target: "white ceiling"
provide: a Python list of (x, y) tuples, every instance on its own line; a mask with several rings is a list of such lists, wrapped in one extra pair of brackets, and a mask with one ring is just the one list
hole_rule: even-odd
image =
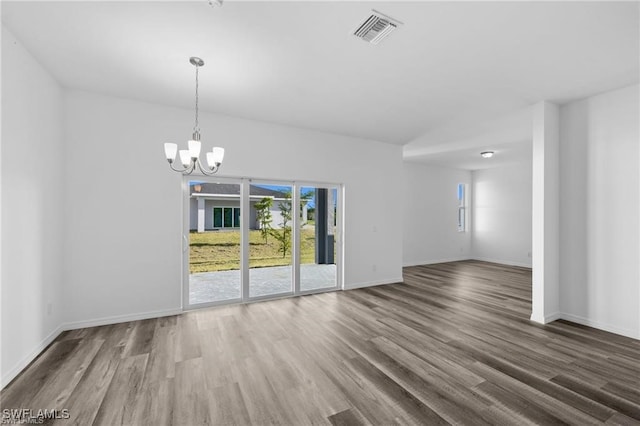
[[(532, 161), (532, 107), (526, 107), (494, 119), (486, 119), (475, 122), (468, 119), (465, 126), (454, 125), (438, 127), (423, 135), (403, 148), (404, 159), (408, 161), (471, 170), (475, 170), (506, 166)], [(479, 154), (484, 151), (495, 151), (495, 156), (490, 159), (484, 159)]]
[[(220, 8), (211, 8), (204, 0), (195, 2), (2, 2), (2, 21), (64, 86), (175, 106), (193, 107), (194, 71), (187, 57), (200, 55), (207, 64), (200, 72), (201, 108), (208, 111), (405, 145), (405, 158), (418, 162), (434, 153), (425, 148), (449, 146), (455, 151), (492, 143), (525, 143), (521, 136), (531, 127), (504, 132), (498, 124), (519, 122), (515, 117), (534, 103), (544, 99), (560, 103), (639, 82), (639, 3), (633, 2), (236, 2), (229, 0)], [(370, 45), (349, 35), (373, 8), (404, 22), (402, 27), (377, 46)]]
[[(521, 165), (525, 162), (531, 162), (532, 158), (532, 145), (531, 140), (524, 140), (516, 143), (496, 144), (488, 144), (486, 148), (454, 148), (431, 153), (423, 156), (418, 159), (414, 157), (405, 158), (406, 161), (413, 162), (418, 162), (443, 167), (447, 167), (471, 170), (478, 170), (501, 167)], [(494, 151), (494, 156), (490, 158), (484, 158), (479, 154), (484, 151)]]

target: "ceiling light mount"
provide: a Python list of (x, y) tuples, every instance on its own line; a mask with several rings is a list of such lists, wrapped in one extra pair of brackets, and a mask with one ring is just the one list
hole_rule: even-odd
[[(190, 57), (189, 62), (196, 68), (195, 81), (195, 120), (192, 137), (188, 142), (188, 149), (178, 151), (176, 143), (165, 143), (164, 146), (166, 158), (172, 170), (182, 173), (184, 175), (189, 175), (198, 169), (203, 175), (212, 176), (218, 171), (224, 157), (224, 148), (218, 147), (214, 147), (212, 151), (206, 153), (206, 158), (208, 167), (204, 167), (200, 160), (201, 142), (201, 138), (198, 118), (199, 110), (199, 76), (198, 72), (200, 67), (204, 66), (204, 62), (201, 58), (195, 57)], [(173, 164), (178, 152), (183, 169), (176, 168)]]
[(201, 58), (197, 57), (190, 57), (189, 61), (190, 61), (191, 64), (197, 67), (201, 67), (204, 66), (204, 62)]
[(484, 151), (479, 154), (484, 158), (490, 158), (494, 156), (494, 151)]

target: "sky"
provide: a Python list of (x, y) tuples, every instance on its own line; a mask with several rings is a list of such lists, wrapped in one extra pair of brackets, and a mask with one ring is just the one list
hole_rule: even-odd
[[(312, 194), (311, 198), (308, 203), (308, 207), (315, 208), (315, 187), (301, 187), (301, 193), (304, 194), (310, 193)], [(256, 186), (272, 190), (285, 192), (291, 190), (291, 187), (286, 185), (285, 186), (279, 185), (273, 185), (261, 184), (257, 185), (253, 184)], [(337, 200), (337, 189), (333, 188), (332, 190), (334, 195), (333, 199), (335, 204)]]

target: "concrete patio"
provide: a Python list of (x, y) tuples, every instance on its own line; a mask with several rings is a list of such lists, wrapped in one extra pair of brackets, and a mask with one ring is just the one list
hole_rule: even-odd
[[(189, 305), (237, 299), (240, 298), (241, 288), (240, 270), (198, 273), (191, 274), (189, 278)], [(286, 293), (292, 291), (292, 266), (279, 266), (275, 267), (254, 268), (250, 269), (250, 297), (258, 297)], [(333, 287), (336, 285), (336, 264), (304, 264), (300, 266), (301, 290), (307, 291)]]

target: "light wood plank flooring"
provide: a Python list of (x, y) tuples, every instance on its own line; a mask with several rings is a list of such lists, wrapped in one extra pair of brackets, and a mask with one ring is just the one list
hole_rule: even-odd
[(640, 424), (640, 341), (561, 321), (544, 326), (530, 323), (531, 270), (474, 261), (405, 268), (405, 283), (191, 312), (182, 315), (65, 332), (13, 382), (0, 394), (2, 408), (69, 409), (71, 419), (57, 424), (100, 425), (131, 424), (217, 425), (316, 424), (350, 425), (433, 424)]

